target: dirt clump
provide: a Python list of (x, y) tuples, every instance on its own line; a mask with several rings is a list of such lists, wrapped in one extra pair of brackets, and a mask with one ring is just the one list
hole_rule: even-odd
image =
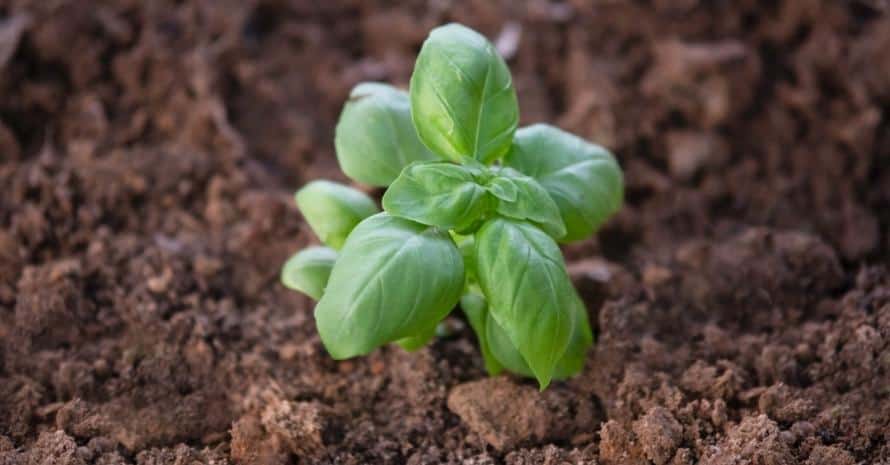
[(815, 447), (804, 464), (809, 465), (823, 464), (828, 465), (852, 465), (856, 463), (854, 457), (848, 452), (840, 448), (833, 446), (828, 446), (820, 445)]
[(599, 413), (593, 403), (580, 400), (557, 389), (540, 392), (531, 386), (518, 384), (505, 377), (495, 377), (461, 384), (453, 388), (448, 398), (448, 408), (462, 419), (468, 427), (496, 449), (501, 451), (512, 449), (519, 445), (531, 442), (567, 440), (574, 434), (587, 430), (600, 422)]
[(654, 407), (633, 424), (633, 430), (641, 443), (646, 457), (657, 465), (664, 465), (672, 458), (683, 439), (683, 427), (672, 415), (669, 411), (661, 407)]
[(284, 444), (289, 452), (302, 456), (310, 456), (324, 450), (323, 434), (325, 426), (325, 408), (316, 403), (296, 402), (285, 401), (267, 406), (260, 417), (265, 429), (270, 433), (278, 437)]
[(717, 465), (739, 463), (790, 465), (798, 463), (792, 453), (788, 440), (788, 435), (782, 435), (776, 423), (763, 414), (759, 416), (746, 418), (738, 425), (730, 429), (725, 439), (713, 447), (712, 451), (707, 451), (700, 462), (705, 465)]

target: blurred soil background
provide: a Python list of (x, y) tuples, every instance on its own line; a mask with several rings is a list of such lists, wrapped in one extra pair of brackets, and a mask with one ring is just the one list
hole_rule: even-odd
[[(549, 0), (508, 1), (0, 0), (0, 464), (438, 464), (721, 464), (817, 465), (890, 464), (890, 4), (883, 0), (679, 1)], [(315, 240), (292, 203), (292, 191), (318, 176), (341, 180), (333, 150), (333, 126), (351, 87), (364, 79), (407, 85), (418, 49), (431, 27), (456, 20), (487, 34), (508, 59), (518, 91), (523, 124), (548, 121), (611, 148), (626, 171), (626, 207), (597, 237), (566, 249), (573, 278), (583, 293), (599, 338), (582, 375), (539, 393), (531, 382), (507, 377), (487, 379), (472, 334), (457, 312), (448, 322), (454, 333), (413, 355), (389, 346), (363, 358), (337, 363), (326, 355), (314, 328), (310, 301), (278, 284), (279, 267), (291, 253)]]

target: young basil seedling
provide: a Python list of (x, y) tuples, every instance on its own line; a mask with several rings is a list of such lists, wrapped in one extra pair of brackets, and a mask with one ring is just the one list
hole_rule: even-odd
[(354, 88), (337, 124), (335, 145), (343, 173), (360, 184), (388, 187), (382, 198), (382, 214), (371, 198), (354, 188), (326, 181), (311, 181), (296, 194), (297, 206), (325, 247), (309, 247), (284, 263), (282, 283), (317, 300), (314, 317), (324, 346), (335, 359), (364, 355), (384, 344), (395, 343), (408, 350), (416, 350), (435, 337), (437, 325), (459, 303), (477, 337), (487, 371), (494, 375), (504, 370), (537, 379), (542, 390), (554, 379), (563, 379), (581, 371), (593, 340), (586, 308), (571, 283), (558, 244), (588, 238), (622, 206), (623, 176), (617, 161), (606, 149), (549, 125), (537, 124), (516, 130), (519, 117), (516, 95), (507, 65), (487, 39), (462, 25), (451, 24), (434, 29), (420, 51), (407, 93), (381, 83), (362, 83)]

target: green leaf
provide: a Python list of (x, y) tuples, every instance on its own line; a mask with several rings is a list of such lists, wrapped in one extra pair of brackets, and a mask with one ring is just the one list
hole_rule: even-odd
[(287, 260), (281, 270), (281, 281), (286, 287), (303, 293), (316, 300), (320, 299), (328, 280), (333, 265), (337, 258), (337, 252), (329, 247), (312, 246), (300, 251)]
[(445, 158), (459, 163), (467, 157), (488, 164), (503, 156), (509, 148), (519, 120), (518, 102), (508, 67), (490, 42), (482, 35), (466, 27), (456, 24), (450, 24), (434, 29), (424, 43), (417, 59), (410, 83), (410, 94), (412, 117), (420, 139), (434, 152)]
[(620, 168), (614, 157), (605, 149), (555, 127), (543, 124), (536, 124), (518, 130), (510, 151), (504, 159), (504, 163), (537, 180), (548, 192), (558, 206), (568, 234), (560, 240), (568, 242), (587, 238), (621, 207), (623, 195), (623, 176)]
[(486, 327), (489, 319), (486, 301), (479, 290), (474, 285), (474, 289), (467, 290), (460, 300), (460, 304), (471, 326), (476, 334), (487, 372), (493, 376), (498, 374), (504, 369), (491, 352), (486, 331)]
[(492, 194), (499, 199), (506, 202), (512, 202), (516, 201), (519, 189), (515, 183), (510, 179), (506, 177), (497, 177), (490, 181), (487, 187)]
[(490, 311), (495, 321), (504, 329), (513, 345), (517, 347), (543, 389), (549, 384), (556, 366), (568, 347), (575, 323), (572, 313), (574, 290), (567, 274), (559, 248), (552, 238), (530, 223), (497, 217), (488, 221), (476, 234), (476, 261), (479, 283), (489, 304)]
[(573, 314), (575, 318), (575, 325), (570, 342), (565, 354), (557, 365), (554, 371), (554, 379), (564, 379), (574, 375), (582, 371), (586, 361), (588, 349), (593, 345), (593, 338), (586, 307), (582, 299), (575, 292), (573, 310)]
[(468, 285), (477, 285), (478, 281), (476, 276), (475, 253), (475, 246), (474, 237), (471, 235), (463, 235), (450, 230), (450, 235), (460, 250), (464, 264), (466, 281)]
[(431, 340), (436, 336), (438, 323), (428, 328), (425, 329), (416, 335), (396, 340), (395, 343), (407, 351), (411, 352), (415, 351), (426, 345)]
[[(586, 310), (580, 298), (575, 298), (576, 303), (572, 308), (572, 314), (575, 319), (575, 326), (568, 346), (565, 353), (554, 368), (553, 379), (563, 379), (573, 376), (581, 371), (586, 360), (587, 352), (593, 341)], [(492, 356), (504, 367), (509, 371), (523, 376), (534, 377), (534, 375), (520, 352), (513, 344), (504, 330), (489, 316), (487, 331), (487, 338)]]
[(535, 378), (534, 374), (519, 351), (510, 339), (507, 333), (497, 322), (491, 313), (487, 314), (486, 329), (486, 336), (492, 356), (502, 367), (515, 374), (528, 377)]
[(349, 236), (334, 266), (325, 292), (315, 309), (316, 324), (323, 343), (333, 358), (342, 359), (365, 354), (385, 343), (419, 335), (446, 316), (458, 301), (464, 284), (464, 268), (459, 250), (446, 232), (381, 212), (361, 222)]
[(335, 249), (339, 249), (343, 244), (351, 231), (359, 222), (379, 211), (373, 200), (362, 192), (347, 186), (329, 181), (317, 180), (307, 184), (296, 193), (296, 204), (312, 229), (323, 243)]
[(492, 183), (501, 179), (508, 180), (515, 188), (515, 198), (511, 202), (505, 197), (500, 199), (496, 211), (507, 217), (532, 221), (557, 240), (565, 236), (566, 230), (559, 208), (545, 189), (534, 179), (508, 167), (503, 167), (500, 172), (501, 177), (493, 179)]
[(387, 186), (396, 178), (404, 167), (415, 161), (436, 159), (437, 157), (422, 144), (414, 128), (410, 112), (410, 102), (407, 93), (389, 85), (368, 82), (359, 84), (353, 88), (340, 116), (335, 132), (335, 148), (341, 169), (350, 178), (358, 182), (375, 186)]
[(472, 170), (463, 166), (445, 162), (414, 163), (405, 168), (383, 197), (383, 208), (391, 215), (406, 218), (423, 224), (436, 226), (446, 229), (462, 230), (469, 227), (493, 207), (493, 200), (484, 187), (477, 184)]

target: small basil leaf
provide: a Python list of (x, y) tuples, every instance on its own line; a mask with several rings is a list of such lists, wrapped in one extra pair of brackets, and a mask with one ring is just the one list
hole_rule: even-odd
[(287, 260), (281, 271), (281, 281), (286, 287), (303, 293), (316, 300), (320, 299), (324, 291), (333, 265), (337, 258), (337, 252), (329, 247), (312, 246), (300, 251)]
[(443, 162), (414, 163), (407, 167), (403, 171), (385, 193), (382, 201), (384, 209), (391, 215), (406, 218), (423, 224), (437, 226), (441, 228), (462, 230), (470, 226), (493, 207), (493, 201), (484, 188), (475, 182), (474, 177), (469, 170), (459, 165)]
[(503, 168), (501, 172), (516, 188), (516, 197), (512, 202), (502, 198), (497, 207), (497, 212), (505, 216), (512, 218), (532, 221), (557, 240), (565, 236), (566, 229), (561, 216), (559, 208), (543, 186), (532, 178), (509, 168)]
[(494, 196), (503, 201), (510, 202), (515, 202), (518, 194), (518, 188), (514, 182), (508, 178), (504, 177), (499, 177), (492, 179), (486, 187)]
[(459, 163), (466, 158), (472, 158), (486, 165), (503, 156), (509, 148), (519, 120), (518, 102), (508, 67), (490, 42), (477, 32), (457, 24), (449, 24), (434, 29), (424, 43), (417, 59), (410, 83), (410, 94), (412, 117), (420, 139), (434, 152), (445, 158)]
[(362, 192), (347, 186), (329, 181), (317, 180), (307, 184), (297, 192), (295, 197), (297, 206), (312, 229), (323, 243), (335, 249), (339, 249), (343, 244), (351, 231), (359, 222), (379, 211), (373, 200)]
[(376, 186), (387, 186), (394, 180), (405, 166), (415, 161), (436, 159), (437, 157), (421, 143), (414, 128), (410, 113), (410, 102), (407, 93), (389, 85), (377, 83), (362, 83), (353, 88), (340, 116), (335, 132), (335, 148), (341, 169), (350, 178), (361, 183)]
[(623, 178), (621, 170), (614, 157), (605, 149), (555, 127), (543, 124), (538, 124), (518, 129), (510, 151), (504, 159), (504, 163), (537, 180), (548, 192), (558, 206), (568, 234), (560, 240), (567, 242), (583, 239), (589, 236), (621, 207), (623, 195)]
[(552, 238), (530, 223), (497, 217), (488, 221), (476, 234), (476, 262), (479, 284), (487, 299), (492, 316), (505, 331), (513, 345), (517, 347), (543, 389), (549, 384), (556, 366), (569, 345), (575, 322), (572, 312), (574, 290), (567, 274), (559, 248)]
[(415, 351), (426, 345), (431, 340), (436, 336), (438, 324), (437, 324), (423, 330), (416, 335), (396, 340), (395, 343), (407, 351), (411, 352)]
[(315, 309), (316, 324), (323, 343), (333, 358), (342, 359), (365, 354), (383, 344), (423, 333), (447, 315), (458, 301), (464, 284), (464, 268), (459, 250), (446, 232), (381, 212), (361, 222), (349, 236), (334, 266), (325, 292)]
[(461, 297), (460, 304), (471, 326), (476, 334), (487, 372), (493, 376), (498, 374), (502, 371), (503, 367), (494, 356), (491, 351), (486, 331), (486, 327), (489, 319), (488, 314), (487, 305), (478, 288), (469, 290)]

